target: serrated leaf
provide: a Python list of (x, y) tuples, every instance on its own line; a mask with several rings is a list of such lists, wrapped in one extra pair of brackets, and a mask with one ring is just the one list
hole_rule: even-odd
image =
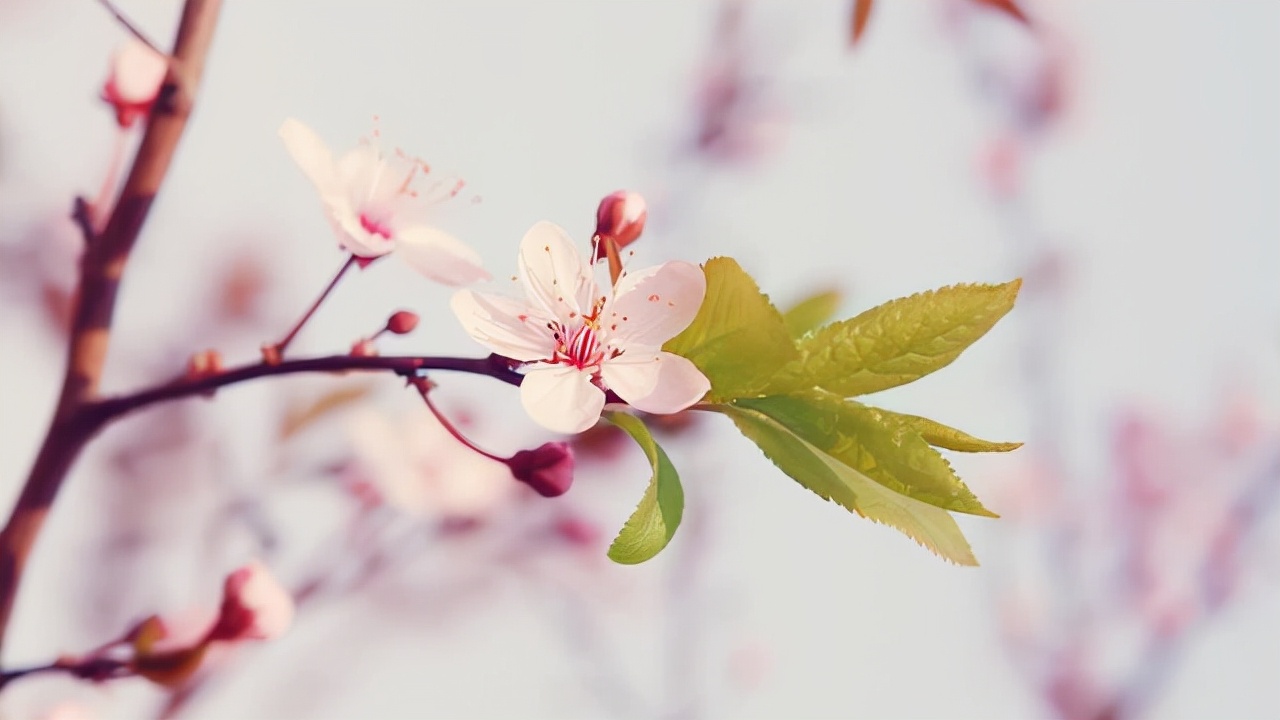
[(707, 399), (712, 402), (758, 395), (781, 368), (798, 357), (794, 344), (780, 313), (760, 291), (753, 279), (732, 258), (720, 257), (708, 261), (702, 266), (707, 283), (706, 295), (697, 315), (688, 328), (664, 345), (664, 350), (686, 357), (705, 374), (712, 384)]
[(841, 294), (838, 290), (830, 289), (810, 295), (783, 312), (783, 318), (789, 332), (793, 338), (799, 338), (830, 321), (837, 311), (842, 298)]
[(938, 370), (954, 361), (966, 348), (982, 336), (1013, 307), (1021, 282), (1017, 280), (1000, 285), (957, 285), (894, 300), (862, 313), (854, 318), (828, 325), (798, 342), (799, 358), (788, 364), (769, 387), (771, 394), (817, 386), (844, 397), (869, 394), (911, 382)]
[(878, 412), (903, 424), (916, 432), (931, 445), (955, 451), (972, 453), (989, 452), (1008, 452), (1022, 447), (1022, 442), (995, 442), (979, 439), (962, 431), (930, 419), (918, 416), (893, 412), (879, 408), (873, 408)]
[(944, 510), (892, 491), (815, 447), (763, 413), (745, 408), (721, 405), (714, 408), (730, 417), (743, 435), (754, 442), (774, 464), (789, 476), (814, 493), (870, 520), (894, 527), (939, 556), (956, 564), (974, 566), (978, 563), (955, 520)]
[(684, 497), (678, 474), (663, 450), (654, 440), (645, 424), (634, 416), (622, 413), (606, 413), (605, 418), (629, 434), (641, 446), (653, 469), (653, 475), (639, 504), (609, 548), (607, 557), (621, 564), (637, 564), (653, 558), (670, 542), (682, 518)]
[(765, 414), (807, 442), (890, 490), (948, 510), (992, 517), (997, 516), (985, 508), (954, 472), (949, 463), (912, 428), (874, 408), (817, 390), (793, 394), (741, 400), (736, 404)]
[(288, 409), (280, 424), (279, 437), (283, 440), (288, 439), (329, 414), (364, 398), (371, 392), (372, 386), (367, 384), (355, 386), (341, 387), (322, 395), (311, 402)]

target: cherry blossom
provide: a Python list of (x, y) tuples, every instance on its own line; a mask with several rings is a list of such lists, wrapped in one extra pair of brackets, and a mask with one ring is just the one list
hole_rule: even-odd
[(168, 59), (139, 40), (131, 39), (113, 56), (108, 78), (102, 92), (103, 99), (113, 106), (120, 128), (130, 128), (140, 119), (146, 116), (158, 95), (168, 69)]
[(421, 518), (437, 516), (443, 519), (473, 519), (485, 516), (504, 501), (516, 487), (505, 464), (478, 454), (458, 441), (428, 411), (417, 412), (394, 421), (374, 410), (365, 410), (354, 414), (347, 428), (354, 453), (359, 478), (382, 501), (406, 514)]
[(218, 619), (215, 625), (209, 632), (208, 640), (236, 641), (245, 640), (268, 640), (277, 638), (287, 630), (292, 621), (294, 613), (294, 603), (288, 592), (262, 563), (254, 561), (236, 570), (227, 576), (224, 585), (224, 595)]
[(679, 260), (623, 274), (609, 294), (602, 293), (593, 277), (592, 266), (581, 256), (564, 230), (550, 222), (539, 222), (528, 231), (521, 242), (518, 265), (526, 299), (463, 290), (454, 295), (451, 306), (467, 332), (481, 344), (500, 355), (529, 364), (520, 388), (523, 407), (536, 422), (556, 432), (579, 433), (593, 426), (606, 403), (606, 389), (641, 411), (662, 414), (678, 412), (699, 401), (710, 387), (708, 379), (687, 359), (661, 350), (662, 344), (686, 328), (696, 315), (705, 294), (705, 279), (699, 267)]
[[(314, 131), (291, 117), (281, 125), (279, 133), (293, 159), (319, 192), (327, 216), (342, 247), (365, 263), (394, 251), (409, 265), (428, 278), (449, 285), (464, 285), (490, 278), (474, 250), (451, 235), (421, 222), (420, 215), (429, 200), (415, 189), (415, 181), (429, 172), (425, 162), (398, 152), (387, 157), (372, 141), (364, 141), (337, 159)], [(451, 197), (456, 187), (442, 192), (444, 197)]]

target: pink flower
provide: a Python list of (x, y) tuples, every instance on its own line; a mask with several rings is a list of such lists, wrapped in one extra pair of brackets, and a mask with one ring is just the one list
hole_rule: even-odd
[(246, 640), (268, 640), (277, 638), (287, 630), (293, 619), (294, 605), (291, 597), (264, 565), (255, 561), (232, 572), (225, 580), (223, 599), (218, 619), (209, 632), (208, 639), (232, 642)]
[(123, 128), (130, 127), (148, 114), (162, 86), (168, 68), (168, 59), (137, 39), (130, 39), (113, 57), (108, 78), (102, 92), (102, 98), (112, 105), (115, 111), (118, 124)]
[(550, 222), (539, 222), (528, 231), (521, 242), (518, 266), (526, 296), (524, 300), (463, 290), (453, 296), (452, 307), (466, 331), (481, 344), (503, 356), (530, 364), (520, 387), (523, 407), (536, 422), (556, 432), (579, 433), (593, 426), (606, 403), (606, 388), (641, 411), (660, 414), (679, 412), (700, 400), (710, 387), (708, 379), (687, 359), (661, 350), (662, 344), (686, 328), (696, 315), (705, 294), (705, 279), (699, 267), (678, 260), (623, 274), (609, 294), (604, 294), (592, 277), (592, 266), (579, 254), (565, 231)]
[(426, 163), (399, 153), (388, 157), (372, 142), (364, 142), (335, 160), (330, 150), (311, 129), (291, 117), (282, 124), (279, 133), (293, 159), (319, 192), (327, 216), (343, 248), (368, 262), (396, 250), (398, 255), (412, 267), (428, 278), (449, 285), (464, 285), (490, 278), (474, 250), (454, 237), (419, 221), (423, 200), (413, 185), (417, 177), (428, 173)]
[(365, 410), (354, 415), (347, 428), (362, 481), (366, 481), (379, 499), (394, 508), (415, 517), (439, 516), (445, 519), (473, 519), (485, 516), (504, 501), (515, 487), (507, 466), (477, 453), (456, 440), (430, 413), (424, 409), (394, 422), (374, 410)]

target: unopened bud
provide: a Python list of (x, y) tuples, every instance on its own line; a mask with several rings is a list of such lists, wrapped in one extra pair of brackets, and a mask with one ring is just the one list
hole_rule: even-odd
[(224, 594), (218, 620), (207, 636), (211, 640), (229, 641), (250, 640), (269, 640), (279, 637), (287, 630), (293, 619), (294, 604), (290, 595), (261, 563), (255, 561), (229, 574), (224, 583)]
[(113, 56), (108, 78), (102, 92), (102, 98), (114, 107), (118, 125), (123, 128), (131, 127), (140, 119), (148, 114), (159, 93), (167, 71), (168, 59), (140, 41), (131, 40)]
[(544, 497), (556, 497), (568, 491), (573, 481), (574, 457), (570, 447), (566, 442), (557, 441), (546, 443), (536, 449), (519, 451), (507, 461), (508, 466), (516, 479), (527, 484)]
[(349, 354), (357, 357), (373, 357), (379, 355), (375, 343), (371, 340), (366, 338), (358, 341), (353, 344)]
[(398, 311), (391, 316), (386, 324), (386, 328), (389, 332), (401, 335), (410, 333), (415, 329), (419, 321), (419, 316), (415, 313), (408, 311)]
[(214, 375), (221, 373), (224, 368), (222, 358), (218, 351), (211, 349), (193, 354), (188, 361), (186, 374), (189, 379), (197, 379)]
[(599, 240), (593, 260), (599, 260), (605, 257), (605, 240), (612, 240), (616, 247), (620, 249), (635, 241), (643, 231), (647, 217), (647, 206), (645, 200), (639, 193), (619, 190), (605, 197), (598, 206), (595, 235)]

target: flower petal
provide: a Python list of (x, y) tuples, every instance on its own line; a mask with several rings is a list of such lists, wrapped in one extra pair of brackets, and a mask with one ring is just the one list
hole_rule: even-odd
[(451, 298), (451, 307), (468, 334), (486, 348), (502, 356), (525, 362), (550, 359), (554, 354), (554, 340), (546, 324), (551, 321), (539, 309), (533, 308), (521, 301), (498, 295), (461, 290)]
[(568, 324), (590, 306), (597, 291), (588, 266), (565, 231), (553, 223), (542, 221), (535, 224), (524, 236), (521, 242), (518, 263), (519, 272), (528, 296), (542, 306), (553, 316)]
[(343, 196), (340, 178), (331, 152), (318, 135), (310, 128), (294, 118), (287, 118), (280, 127), (278, 133), (291, 157), (316, 188), (327, 206)]
[(591, 382), (591, 373), (569, 366), (538, 364), (525, 375), (520, 388), (521, 402), (526, 411), (535, 422), (553, 431), (568, 434), (580, 433), (590, 428), (598, 421), (605, 402), (605, 393)]
[(364, 228), (358, 217), (343, 198), (340, 205), (326, 205), (326, 213), (342, 247), (357, 256), (367, 258), (376, 258), (390, 253), (397, 246), (393, 240), (370, 232)]
[(476, 251), (451, 235), (435, 228), (423, 225), (416, 225), (396, 229), (395, 233), (396, 253), (412, 267), (427, 278), (449, 285), (459, 286), (490, 279), (490, 274), (483, 269), (481, 259)]
[(710, 388), (710, 383), (703, 373), (686, 358), (667, 352), (651, 354), (629, 352), (603, 363), (601, 370), (602, 378), (608, 387), (634, 407), (645, 412), (660, 414), (674, 413), (687, 408), (700, 400)]
[(354, 148), (343, 154), (336, 164), (338, 176), (350, 202), (354, 207), (359, 209), (373, 198), (386, 169), (386, 165), (378, 148), (366, 142), (362, 142)]
[(110, 81), (117, 100), (126, 103), (149, 103), (156, 98), (166, 75), (168, 67), (168, 59), (137, 39), (129, 39), (114, 57)]
[(706, 287), (704, 274), (697, 266), (681, 261), (673, 261), (625, 274), (615, 287), (615, 295), (608, 320), (612, 345), (622, 349), (631, 346), (657, 348), (686, 328), (696, 316), (705, 295)]

